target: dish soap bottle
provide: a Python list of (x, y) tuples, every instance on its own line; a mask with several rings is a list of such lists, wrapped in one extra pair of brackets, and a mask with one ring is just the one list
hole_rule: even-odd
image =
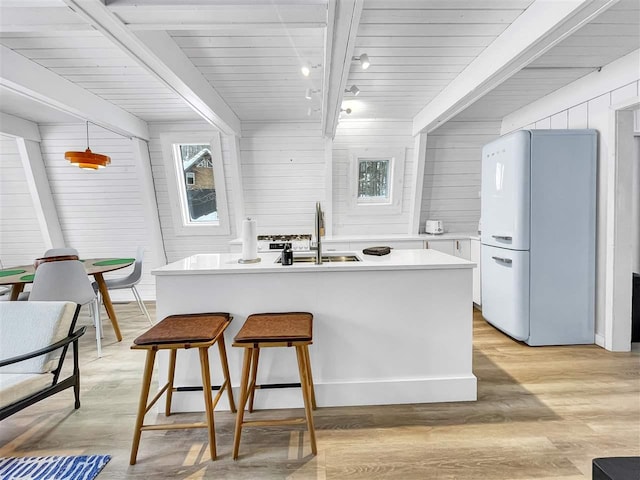
[(282, 265), (292, 265), (293, 263), (293, 252), (291, 248), (291, 244), (290, 243), (286, 243), (283, 250), (282, 255)]

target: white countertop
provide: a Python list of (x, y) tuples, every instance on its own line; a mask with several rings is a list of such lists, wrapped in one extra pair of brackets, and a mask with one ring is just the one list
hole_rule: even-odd
[[(262, 273), (289, 273), (319, 271), (355, 271), (378, 270), (453, 269), (474, 268), (476, 264), (461, 258), (449, 255), (430, 249), (394, 249), (389, 255), (381, 256), (364, 255), (360, 252), (324, 252), (325, 255), (352, 254), (357, 255), (361, 262), (329, 262), (318, 265), (307, 263), (296, 263), (290, 266), (283, 266), (275, 261), (280, 257), (280, 253), (260, 253), (258, 257), (262, 260), (258, 263), (246, 264), (237, 263), (242, 254), (225, 253), (221, 254), (199, 254), (180, 260), (159, 268), (152, 270), (152, 275), (180, 275)], [(303, 255), (309, 255), (308, 251)]]

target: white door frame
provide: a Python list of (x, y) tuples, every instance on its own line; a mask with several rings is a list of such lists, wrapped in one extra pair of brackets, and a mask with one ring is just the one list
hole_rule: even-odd
[(609, 145), (613, 146), (609, 151), (606, 165), (607, 183), (607, 207), (605, 289), (605, 315), (604, 348), (613, 351), (629, 351), (631, 347), (631, 305), (632, 283), (631, 267), (632, 259), (632, 237), (630, 224), (632, 195), (632, 182), (631, 177), (633, 157), (634, 110), (640, 108), (640, 97), (633, 97), (610, 107)]

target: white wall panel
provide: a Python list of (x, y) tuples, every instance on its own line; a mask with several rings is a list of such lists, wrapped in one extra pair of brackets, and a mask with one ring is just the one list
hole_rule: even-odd
[(242, 137), (240, 141), (241, 161), (246, 216), (257, 219), (258, 234), (279, 233), (301, 234), (313, 232), (315, 205), (316, 201), (326, 202), (325, 179), (324, 140), (321, 135), (320, 126), (314, 123), (277, 123), (243, 122)]
[[(69, 150), (82, 151), (86, 148), (86, 128), (84, 124), (40, 124), (42, 154), (66, 245), (78, 249), (81, 258), (112, 257), (134, 257), (139, 244), (148, 248), (147, 228), (140, 191), (140, 185), (129, 139), (92, 125), (89, 129), (89, 144), (92, 151), (111, 156), (111, 165), (96, 171), (82, 170), (71, 165), (64, 157), (64, 152)], [(137, 289), (144, 299), (155, 299), (155, 280), (150, 274), (150, 265), (146, 262), (143, 269), (143, 277)], [(113, 301), (135, 301), (130, 290), (116, 290), (111, 293)], [(131, 268), (106, 274), (104, 278), (113, 278), (128, 274)]]
[[(342, 120), (338, 125), (333, 144), (333, 235), (388, 234), (404, 234), (408, 231), (410, 219), (410, 200), (414, 157), (413, 152), (414, 140), (411, 134), (412, 121), (354, 120)], [(348, 212), (348, 189), (350, 150), (367, 148), (375, 150), (376, 146), (382, 150), (395, 149), (405, 149), (402, 211), (398, 214), (382, 215), (378, 214), (356, 215)]]
[(454, 119), (429, 134), (427, 138), (427, 151), (422, 196), (420, 223), (420, 232), (424, 232), (424, 223), (426, 219), (443, 220), (447, 232), (472, 232), (477, 230), (480, 214), (481, 156), (482, 147), (499, 136), (500, 121), (462, 121)]
[(27, 181), (15, 138), (6, 136), (0, 134), (0, 259), (4, 267), (8, 267), (33, 263), (34, 259), (39, 257), (45, 252), (45, 245), (31, 195), (29, 191)]

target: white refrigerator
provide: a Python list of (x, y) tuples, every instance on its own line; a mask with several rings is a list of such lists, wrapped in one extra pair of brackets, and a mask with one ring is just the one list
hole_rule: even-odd
[(482, 151), (481, 210), (482, 229), (481, 236), (482, 313), (485, 320), (512, 337), (531, 345), (594, 344), (597, 134), (595, 130), (521, 130), (504, 136), (486, 145)]

